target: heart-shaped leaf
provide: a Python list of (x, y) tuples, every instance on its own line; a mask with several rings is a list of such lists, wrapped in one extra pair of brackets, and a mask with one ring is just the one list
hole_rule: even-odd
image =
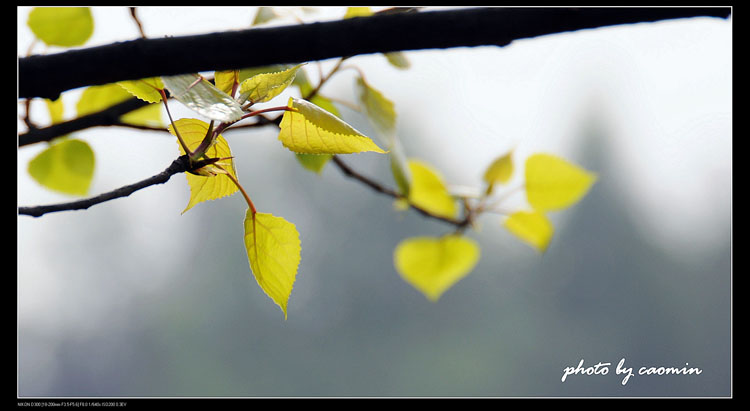
[(409, 160), (408, 164), (411, 177), (411, 182), (409, 190), (408, 199), (410, 203), (429, 211), (437, 215), (449, 218), (455, 217), (458, 212), (458, 208), (454, 199), (448, 191), (439, 173), (426, 163), (416, 160)]
[(471, 272), (478, 261), (480, 256), (480, 249), (476, 242), (469, 238), (457, 235), (447, 235), (439, 238), (427, 237), (417, 237), (404, 240), (396, 248), (394, 252), (394, 263), (397, 270), (403, 279), (425, 295), (430, 300), (437, 301), (443, 293), (461, 279)]
[[(185, 173), (191, 192), (189, 203), (181, 213), (184, 213), (197, 204), (204, 201), (216, 199), (230, 195), (238, 191), (237, 187), (231, 179), (218, 173), (211, 173), (207, 171), (206, 175), (197, 175)], [(209, 125), (201, 120), (185, 118), (175, 121), (176, 126), (189, 149), (194, 150), (201, 144), (207, 132)], [(222, 158), (219, 164), (225, 171), (231, 174), (236, 178), (236, 173), (233, 162), (230, 148), (223, 136), (219, 135), (212, 146), (207, 149), (205, 153), (209, 158)], [(175, 135), (173, 126), (169, 125), (169, 132)], [(181, 155), (185, 153), (182, 146), (178, 144)]]
[(27, 24), (34, 34), (38, 38), (48, 45), (53, 46), (70, 47), (84, 44), (90, 37), (93, 33), (94, 27), (94, 21), (89, 7), (35, 7), (29, 14)]
[(29, 162), (28, 171), (32, 178), (45, 187), (63, 193), (73, 195), (86, 195), (93, 178), (95, 163), (94, 152), (86, 142), (75, 139), (65, 139), (53, 143)]

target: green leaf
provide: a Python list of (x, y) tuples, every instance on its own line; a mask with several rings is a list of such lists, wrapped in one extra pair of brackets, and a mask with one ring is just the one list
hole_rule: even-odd
[(44, 99), (48, 109), (50, 117), (51, 124), (59, 123), (63, 120), (64, 110), (64, 106), (62, 97), (58, 97), (58, 99), (53, 101), (48, 99)]
[(242, 104), (246, 101), (253, 103), (267, 102), (277, 96), (292, 83), (298, 70), (304, 63), (279, 72), (258, 74), (242, 82), (240, 86), (240, 94), (239, 103)]
[(399, 139), (394, 136), (392, 140), (389, 152), (390, 160), (390, 165), (392, 174), (401, 194), (408, 198), (410, 195), (412, 181), (412, 177), (407, 158)]
[(70, 47), (84, 44), (88, 40), (92, 34), (94, 29), (94, 23), (90, 8), (86, 7), (35, 7), (30, 13), (28, 17), (27, 24), (34, 34), (38, 38), (48, 45), (53, 46)]
[(95, 163), (94, 152), (86, 142), (75, 139), (66, 139), (54, 143), (31, 160), (28, 166), (28, 172), (36, 181), (45, 187), (63, 193), (73, 195), (83, 195), (87, 194), (93, 178)]
[(458, 235), (447, 235), (439, 238), (427, 237), (415, 237), (404, 240), (397, 246), (394, 252), (394, 265), (403, 279), (425, 295), (430, 301), (437, 301), (443, 293), (468, 274), (474, 268), (480, 257), (480, 249), (476, 242), (469, 238)]
[(160, 91), (164, 89), (164, 85), (160, 77), (153, 77), (151, 78), (133, 80), (121, 81), (117, 83), (127, 91), (134, 96), (150, 103), (160, 103), (162, 98)]
[[(101, 111), (126, 100), (132, 98), (131, 94), (118, 84), (112, 83), (98, 86), (92, 86), (85, 89), (76, 105), (77, 115), (82, 116)], [(152, 104), (133, 111), (122, 116), (121, 120), (126, 123), (144, 125), (161, 126), (161, 111), (158, 104)]]
[(214, 78), (214, 82), (216, 87), (223, 92), (231, 96), (231, 92), (234, 85), (236, 81), (239, 85), (239, 70), (226, 70), (222, 71), (215, 71)]
[(426, 163), (416, 160), (409, 160), (408, 164), (412, 179), (408, 198), (410, 203), (429, 211), (434, 214), (449, 218), (453, 218), (457, 215), (458, 209), (455, 201), (448, 191), (439, 173)]
[(327, 163), (333, 156), (329, 154), (305, 154), (295, 153), (295, 156), (300, 164), (306, 169), (307, 169), (318, 174), (320, 174)]
[(267, 22), (273, 19), (279, 17), (274, 11), (272, 7), (262, 6), (259, 7), (254, 19), (251, 25), (253, 26), (262, 24)]
[(519, 211), (512, 214), (505, 220), (504, 225), (506, 229), (519, 238), (541, 252), (546, 251), (548, 245), (554, 233), (554, 226), (542, 212), (538, 211)]
[(285, 111), (280, 124), (281, 129), (278, 138), (286, 148), (296, 153), (315, 154), (346, 154), (370, 151), (385, 153), (372, 140), (332, 114), (307, 101), (290, 98), (287, 106), (295, 111)]
[(485, 172), (483, 179), (488, 185), (487, 193), (491, 193), (493, 185), (499, 183), (503, 184), (506, 183), (511, 179), (514, 169), (512, 157), (512, 150), (506, 154), (495, 159), (490, 165)]
[(391, 52), (387, 53), (384, 53), (384, 55), (387, 59), (390, 64), (395, 67), (401, 69), (407, 69), (410, 67), (410, 63), (406, 57), (403, 52)]
[(162, 81), (173, 97), (191, 109), (212, 120), (229, 123), (239, 120), (243, 114), (240, 104), (235, 101), (232, 97), (220, 90), (197, 74), (186, 74), (174, 76), (163, 76)]
[(244, 222), (244, 241), (247, 252), (250, 267), (259, 285), (263, 290), (282, 310), (286, 320), (288, 302), (295, 280), (301, 256), (301, 246), (298, 232), (295, 225), (282, 218), (264, 213), (254, 213), (248, 208)]
[[(230, 195), (238, 191), (237, 187), (231, 179), (219, 173), (207, 176), (185, 173), (190, 188), (191, 194), (187, 207), (181, 212), (184, 213), (197, 204), (204, 201), (216, 199)], [(176, 120), (175, 124), (187, 146), (192, 151), (198, 147), (206, 135), (209, 125), (201, 120), (185, 118)], [(227, 158), (232, 156), (230, 148), (223, 136), (219, 135), (212, 146), (206, 152), (206, 156), (210, 158)], [(236, 178), (236, 171), (232, 159), (226, 159), (216, 163)], [(170, 124), (169, 132), (175, 136), (174, 128)], [(186, 154), (178, 142), (180, 154)], [(216, 172), (214, 168), (209, 167), (206, 172)]]
[(356, 82), (360, 101), (364, 107), (366, 114), (378, 131), (385, 136), (390, 136), (394, 134), (396, 130), (396, 114), (393, 102), (385, 97), (382, 93), (366, 83), (362, 77), (358, 77)]
[(542, 211), (563, 209), (577, 202), (586, 194), (597, 178), (596, 174), (590, 172), (557, 156), (546, 154), (534, 154), (527, 159), (525, 172), (527, 199), (530, 205), (535, 209)]

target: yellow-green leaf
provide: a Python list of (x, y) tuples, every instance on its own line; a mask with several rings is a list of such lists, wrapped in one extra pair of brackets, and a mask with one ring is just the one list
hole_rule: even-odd
[(444, 292), (469, 273), (474, 268), (480, 257), (480, 249), (476, 242), (469, 238), (458, 235), (447, 235), (439, 238), (427, 237), (417, 237), (404, 240), (396, 248), (394, 252), (394, 263), (397, 270), (403, 279), (425, 295), (430, 300), (437, 301)]
[(373, 13), (370, 8), (365, 6), (366, 7), (348, 7), (344, 17), (342, 18), (346, 19), (356, 17), (364, 17), (372, 15)]
[(64, 110), (64, 106), (62, 97), (61, 96), (57, 98), (59, 99), (53, 101), (48, 99), (44, 99), (45, 102), (48, 108), (49, 113), (51, 122), (51, 124), (59, 123), (63, 120)]
[[(229, 177), (220, 174), (213, 176), (201, 176), (185, 173), (191, 192), (189, 203), (182, 213), (184, 213), (197, 204), (204, 201), (217, 199), (234, 193), (239, 190)], [(175, 124), (187, 146), (192, 151), (198, 147), (206, 135), (209, 125), (201, 120), (185, 118), (176, 120)], [(223, 136), (219, 135), (213, 145), (205, 152), (209, 158), (227, 158), (232, 156), (230, 148)], [(220, 165), (236, 179), (236, 173), (233, 160), (228, 159), (220, 161)], [(168, 128), (171, 134), (176, 135), (171, 124)], [(180, 154), (186, 154), (178, 142)]]
[(278, 72), (258, 74), (242, 82), (240, 86), (240, 95), (239, 100), (240, 104), (248, 101), (254, 104), (268, 101), (279, 95), (288, 85), (292, 83), (296, 75), (297, 71), (304, 63), (303, 63)]
[(505, 220), (504, 225), (506, 229), (519, 238), (541, 252), (545, 251), (554, 233), (554, 226), (542, 212), (538, 211), (519, 211), (512, 214)]
[(390, 52), (384, 54), (390, 64), (395, 67), (401, 69), (408, 69), (410, 66), (410, 62), (402, 52)]
[(216, 87), (220, 90), (230, 95), (235, 82), (239, 83), (239, 70), (226, 70), (222, 71), (215, 71), (214, 78), (214, 82)]
[(62, 193), (74, 195), (86, 195), (93, 178), (95, 163), (94, 154), (88, 143), (75, 139), (66, 139), (54, 143), (31, 160), (28, 166), (28, 172), (35, 180), (45, 187)]
[[(85, 89), (76, 105), (77, 115), (82, 116), (100, 111), (131, 98), (131, 94), (118, 84), (111, 83), (98, 86), (92, 86)], [(162, 124), (160, 107), (156, 104), (152, 104), (133, 111), (122, 116), (121, 120), (125, 122), (133, 124), (159, 126)]]
[(285, 319), (287, 318), (287, 304), (296, 278), (298, 266), (301, 259), (301, 247), (298, 232), (295, 225), (282, 218), (264, 213), (254, 213), (248, 208), (244, 222), (245, 233), (244, 240), (250, 267), (258, 283), (265, 293), (283, 310)]
[(491, 192), (492, 186), (498, 183), (505, 184), (511, 179), (514, 169), (512, 157), (512, 150), (506, 154), (495, 159), (487, 169), (483, 177), (484, 181), (488, 184), (488, 192)]
[(290, 98), (287, 106), (294, 111), (285, 111), (280, 124), (281, 129), (278, 138), (286, 148), (296, 153), (315, 154), (346, 154), (370, 151), (384, 153), (372, 140), (332, 114), (307, 101)]
[(577, 202), (586, 194), (597, 178), (596, 174), (590, 172), (557, 156), (546, 154), (534, 154), (527, 159), (525, 173), (527, 197), (529, 204), (535, 209), (545, 211), (565, 208)]
[(379, 132), (386, 136), (394, 135), (396, 128), (396, 114), (393, 102), (387, 98), (379, 91), (364, 81), (363, 77), (358, 77), (356, 82), (360, 101), (364, 107), (368, 117)]
[(53, 46), (71, 47), (84, 44), (92, 35), (94, 28), (94, 23), (90, 8), (86, 7), (35, 7), (29, 14), (27, 22), (34, 35), (48, 45)]
[(142, 100), (152, 103), (156, 103), (161, 102), (162, 97), (160, 91), (164, 89), (164, 85), (160, 77), (153, 77), (144, 79), (121, 81), (117, 83), (132, 95)]
[(323, 154), (319, 155), (315, 154), (308, 154), (294, 153), (298, 161), (304, 168), (316, 173), (319, 174), (321, 173), (323, 168), (332, 157), (332, 155), (328, 154)]
[(443, 217), (452, 218), (456, 216), (458, 209), (456, 202), (447, 189), (440, 174), (430, 166), (423, 162), (416, 160), (409, 160), (408, 164), (411, 175), (411, 184), (408, 198), (410, 203)]
[(412, 180), (412, 176), (409, 168), (409, 164), (399, 139), (394, 135), (391, 141), (389, 156), (390, 156), (390, 165), (393, 177), (399, 189), (400, 194), (408, 198), (410, 195)]
[(239, 120), (244, 113), (241, 108), (240, 104), (231, 97), (197, 74), (183, 74), (185, 75), (167, 76), (163, 76), (162, 80), (166, 88), (174, 98), (189, 108), (212, 120), (230, 123)]

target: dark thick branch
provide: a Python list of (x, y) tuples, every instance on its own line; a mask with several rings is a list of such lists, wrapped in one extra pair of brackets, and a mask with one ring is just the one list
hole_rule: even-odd
[(162, 172), (156, 175), (136, 183), (122, 187), (100, 195), (86, 199), (79, 200), (71, 202), (48, 205), (25, 207), (18, 207), (18, 214), (38, 217), (51, 212), (78, 210), (87, 209), (92, 206), (101, 203), (114, 199), (128, 196), (136, 191), (153, 185), (166, 183), (170, 179), (172, 175), (198, 168), (208, 163), (205, 161), (196, 163), (192, 168), (190, 165), (187, 156), (183, 155), (175, 160), (169, 167)]
[(41, 56), (19, 58), (19, 98), (43, 97), (55, 99), (62, 91), (79, 87), (154, 76), (310, 61), (380, 52), (490, 45), (505, 46), (514, 40), (570, 31), (614, 25), (703, 16), (728, 18), (732, 9), (724, 8), (482, 8), (460, 10), (391, 14), (293, 26), (254, 29), (159, 39), (141, 39)]

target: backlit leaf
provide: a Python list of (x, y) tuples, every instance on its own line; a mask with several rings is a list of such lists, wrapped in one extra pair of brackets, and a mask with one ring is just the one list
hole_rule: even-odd
[(236, 81), (239, 85), (239, 70), (225, 70), (223, 71), (215, 71), (214, 78), (214, 82), (216, 87), (223, 92), (231, 96), (231, 91)]
[(392, 174), (401, 194), (408, 198), (410, 195), (412, 181), (412, 177), (408, 161), (399, 139), (394, 136), (392, 137), (389, 153), (390, 159), (390, 166)]
[(536, 210), (555, 210), (565, 208), (579, 201), (588, 191), (597, 178), (595, 174), (588, 171), (559, 157), (547, 154), (534, 154), (527, 159), (525, 173), (527, 197), (529, 204)]
[[(78, 116), (82, 116), (101, 111), (126, 100), (132, 98), (131, 94), (118, 84), (112, 83), (103, 85), (87, 87), (83, 92), (76, 106)], [(156, 104), (152, 104), (133, 111), (122, 116), (120, 120), (131, 124), (161, 126), (161, 118), (161, 108)]]
[(448, 191), (439, 173), (430, 166), (423, 162), (416, 160), (409, 160), (408, 163), (411, 176), (411, 185), (408, 198), (410, 203), (440, 216), (451, 218), (455, 217), (458, 211), (458, 208), (455, 201)]
[(93, 178), (95, 163), (94, 152), (86, 142), (75, 139), (65, 139), (54, 143), (32, 159), (28, 166), (28, 173), (40, 184), (50, 189), (63, 193), (73, 195), (86, 195)]
[(329, 154), (308, 154), (294, 153), (298, 161), (304, 168), (314, 172), (320, 174), (327, 163), (333, 156)]
[(160, 77), (153, 77), (151, 78), (133, 80), (121, 81), (117, 83), (135, 97), (150, 103), (156, 103), (161, 102), (162, 97), (159, 91), (164, 89), (164, 85)]
[(385, 153), (372, 140), (332, 114), (307, 101), (290, 98), (287, 106), (295, 111), (286, 111), (283, 116), (280, 125), (279, 139), (285, 147), (296, 153), (317, 154), (346, 154), (370, 151)]
[(244, 114), (239, 103), (238, 103), (230, 96), (217, 88), (212, 84), (206, 80), (201, 78), (198, 74), (185, 74), (174, 76), (163, 76), (162, 80), (166, 88), (176, 100), (178, 100), (189, 108), (212, 120), (229, 123), (236, 121)]
[(379, 132), (386, 136), (390, 136), (394, 134), (396, 130), (396, 114), (393, 102), (385, 97), (382, 93), (365, 82), (363, 78), (358, 77), (356, 81), (359, 99), (363, 106), (368, 117)]
[(259, 103), (268, 101), (279, 95), (285, 88), (293, 82), (298, 69), (304, 64), (299, 64), (288, 69), (278, 72), (258, 74), (242, 82), (240, 86), (240, 96), (239, 101), (241, 105), (246, 101), (253, 103)]
[(504, 225), (510, 232), (541, 252), (545, 251), (554, 233), (554, 226), (542, 212), (538, 211), (519, 211), (512, 214), (505, 220)]
[(48, 45), (53, 46), (70, 47), (84, 44), (88, 40), (92, 34), (94, 29), (94, 21), (89, 7), (35, 7), (29, 14), (27, 24), (34, 34), (38, 38)]
[[(215, 176), (201, 176), (185, 173), (191, 192), (189, 203), (182, 213), (184, 213), (197, 204), (204, 201), (216, 199), (230, 195), (238, 191), (237, 186), (227, 177), (220, 174)], [(209, 125), (201, 120), (185, 118), (176, 120), (175, 124), (187, 146), (192, 151), (198, 147), (206, 135)], [(230, 148), (223, 136), (219, 135), (214, 144), (205, 152), (209, 158), (226, 158), (232, 156)], [(236, 178), (236, 174), (233, 159), (221, 160), (224, 169)], [(171, 134), (176, 135), (171, 124), (168, 128)], [(186, 154), (178, 142), (180, 154)]]
[(53, 101), (48, 99), (44, 99), (45, 102), (48, 108), (51, 124), (59, 123), (63, 120), (64, 110), (64, 106), (62, 97), (58, 97), (58, 99)]
[(407, 239), (401, 242), (394, 251), (394, 263), (397, 270), (403, 279), (425, 295), (430, 300), (437, 301), (443, 293), (468, 274), (474, 268), (480, 257), (480, 248), (474, 240), (458, 235), (447, 235), (439, 238), (427, 237), (416, 237)]
[(488, 191), (489, 192), (494, 184), (500, 183), (502, 184), (506, 183), (511, 179), (514, 169), (512, 157), (512, 150), (506, 154), (495, 159), (490, 165), (485, 172), (483, 179), (489, 186)]
[(264, 213), (254, 213), (248, 208), (244, 222), (244, 241), (247, 252), (250, 267), (258, 283), (265, 293), (283, 310), (285, 319), (287, 318), (287, 304), (296, 278), (298, 266), (301, 259), (301, 246), (298, 232), (295, 225), (282, 218)]

